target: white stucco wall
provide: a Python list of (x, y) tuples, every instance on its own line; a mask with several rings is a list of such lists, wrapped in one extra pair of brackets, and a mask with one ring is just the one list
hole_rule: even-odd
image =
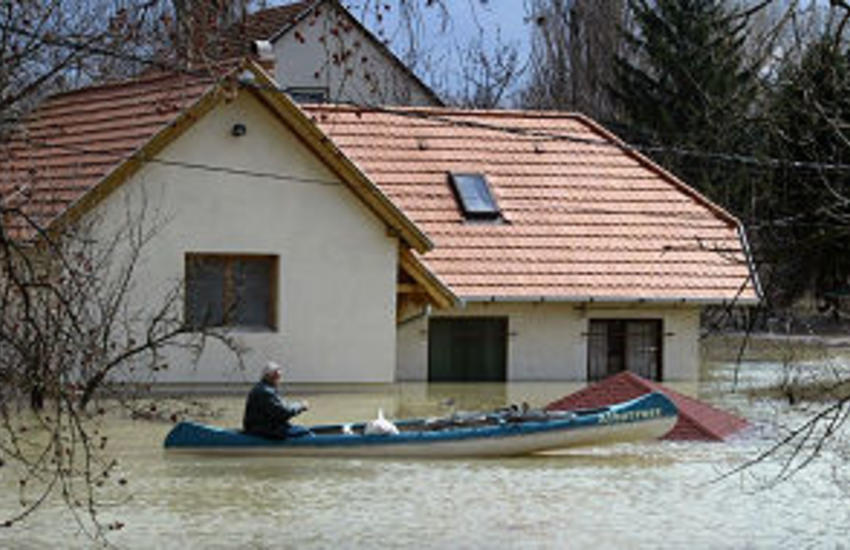
[(327, 89), (332, 102), (352, 102), (360, 104), (383, 104), (429, 106), (436, 104), (422, 85), (354, 25), (346, 32), (338, 23), (337, 13), (325, 4), (317, 17), (311, 15), (300, 21), (294, 29), (290, 29), (273, 44), (275, 59), (275, 78), (283, 89), (294, 87), (321, 87)]
[[(279, 255), (278, 328), (273, 332), (234, 333), (248, 349), (247, 372), (235, 372), (233, 356), (220, 345), (209, 346), (196, 369), (189, 368), (186, 356), (174, 354), (160, 381), (213, 382), (255, 380), (260, 365), (271, 358), (287, 365), (286, 378), (294, 382), (355, 381), (390, 382), (395, 376), (395, 290), (398, 241), (388, 235), (384, 224), (249, 93), (243, 91), (236, 100), (215, 108), (158, 156), (163, 159), (246, 170), (278, 177), (254, 176), (149, 163), (93, 211), (105, 219), (104, 230), (123, 221), (129, 205), (137, 209), (145, 197), (147, 221), (162, 224), (144, 251), (141, 276), (132, 292), (138, 303), (154, 303), (183, 278), (185, 253), (262, 254)], [(235, 122), (245, 123), (247, 134), (238, 138), (229, 133)]]
[[(650, 318), (663, 320), (663, 369), (665, 381), (697, 380), (699, 369), (698, 333), (699, 329), (699, 309), (691, 306), (670, 308), (591, 306), (580, 308), (578, 304), (562, 303), (470, 303), (464, 309), (436, 312), (431, 317), (491, 316), (508, 318), (508, 343), (507, 376), (510, 381), (585, 380), (587, 371), (587, 336), (590, 319), (604, 319), (609, 318), (632, 319)], [(421, 318), (399, 327), (397, 348), (398, 358), (398, 379), (405, 381), (427, 381), (428, 365), (428, 318)]]

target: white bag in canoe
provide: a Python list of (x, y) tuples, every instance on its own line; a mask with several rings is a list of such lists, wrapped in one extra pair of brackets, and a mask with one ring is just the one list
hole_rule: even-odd
[(377, 418), (366, 423), (364, 430), (364, 435), (397, 435), (399, 431), (395, 424), (384, 418), (382, 409), (379, 407)]

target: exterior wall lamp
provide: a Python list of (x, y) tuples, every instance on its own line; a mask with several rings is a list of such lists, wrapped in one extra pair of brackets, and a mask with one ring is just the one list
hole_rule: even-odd
[(244, 123), (235, 123), (231, 129), (231, 135), (235, 137), (241, 137), (247, 133), (247, 129)]

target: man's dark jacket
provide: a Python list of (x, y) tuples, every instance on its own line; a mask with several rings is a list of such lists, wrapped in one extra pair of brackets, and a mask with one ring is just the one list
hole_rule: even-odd
[(243, 431), (255, 434), (278, 438), (285, 437), (290, 427), (289, 420), (304, 411), (306, 407), (298, 402), (288, 402), (281, 399), (275, 387), (264, 381), (260, 381), (253, 387), (248, 396), (243, 419)]

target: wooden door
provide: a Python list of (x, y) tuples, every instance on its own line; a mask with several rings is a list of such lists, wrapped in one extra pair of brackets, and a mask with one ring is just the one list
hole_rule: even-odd
[(506, 380), (507, 338), (507, 327), (508, 323), (506, 318), (490, 318), (471, 317), (467, 318), (431, 318), (429, 325), (429, 381), (438, 382), (502, 382)]

